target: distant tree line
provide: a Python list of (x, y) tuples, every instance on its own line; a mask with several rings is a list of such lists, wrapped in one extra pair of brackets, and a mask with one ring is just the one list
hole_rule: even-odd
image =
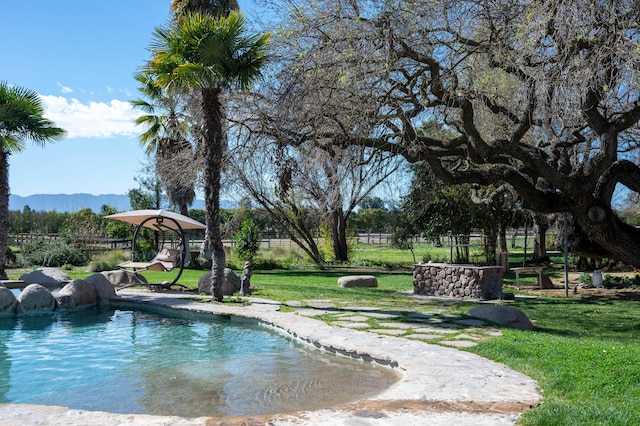
[[(104, 218), (105, 216), (119, 212), (112, 207), (105, 204), (98, 214), (89, 209), (83, 209), (76, 212), (36, 211), (27, 206), (20, 210), (9, 210), (9, 235), (26, 234), (35, 234), (40, 235), (57, 234), (74, 239), (80, 239), (84, 236), (119, 239), (130, 239), (133, 234), (134, 226)], [(269, 214), (262, 208), (241, 207), (231, 209), (221, 209), (220, 218), (221, 233), (224, 239), (232, 239), (241, 228), (244, 221), (249, 219), (255, 223), (261, 235), (277, 238), (289, 238), (288, 231), (273, 220)], [(401, 211), (385, 209), (384, 204), (380, 207), (361, 208), (352, 214), (349, 220), (348, 229), (352, 232), (391, 233)], [(316, 229), (318, 235), (322, 218), (310, 211), (307, 217), (309, 229)], [(206, 212), (202, 209), (191, 209), (187, 212), (191, 218), (203, 222)]]

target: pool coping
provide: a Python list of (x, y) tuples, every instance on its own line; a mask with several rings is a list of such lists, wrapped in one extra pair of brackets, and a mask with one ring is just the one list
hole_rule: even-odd
[(542, 399), (534, 380), (501, 364), (458, 349), (392, 336), (328, 325), (324, 322), (291, 312), (280, 312), (280, 303), (262, 299), (249, 298), (250, 303), (236, 306), (230, 304), (202, 303), (189, 299), (195, 296), (181, 292), (156, 292), (128, 289), (120, 292), (113, 304), (127, 303), (241, 318), (258, 322), (312, 347), (364, 362), (372, 362), (392, 368), (401, 375), (400, 380), (386, 390), (364, 400), (326, 409), (285, 414), (257, 416), (187, 418), (133, 414), (120, 414), (25, 404), (0, 404), (0, 426), (32, 424), (89, 425), (107, 424), (114, 425), (268, 425), (334, 425), (338, 424), (393, 425), (429, 424), (438, 425), (513, 425), (522, 413), (539, 404)]

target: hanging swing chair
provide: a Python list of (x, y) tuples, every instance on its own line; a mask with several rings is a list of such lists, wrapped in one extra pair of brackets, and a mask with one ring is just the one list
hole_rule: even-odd
[[(128, 269), (135, 272), (144, 271), (160, 271), (167, 272), (178, 269), (178, 273), (172, 281), (161, 284), (149, 284), (150, 289), (169, 289), (175, 285), (187, 288), (177, 282), (183, 272), (185, 261), (187, 257), (187, 243), (184, 231), (194, 229), (206, 229), (205, 225), (186, 216), (160, 209), (161, 210), (135, 210), (106, 216), (106, 218), (117, 220), (137, 225), (131, 243), (131, 260), (117, 265), (122, 269)], [(154, 258), (147, 262), (136, 261), (136, 242), (140, 231), (143, 227), (154, 230), (161, 235), (160, 249)], [(177, 235), (177, 242), (167, 239), (167, 235)]]

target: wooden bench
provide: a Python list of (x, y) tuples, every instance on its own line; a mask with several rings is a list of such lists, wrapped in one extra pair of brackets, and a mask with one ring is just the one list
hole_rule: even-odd
[(516, 275), (516, 287), (520, 287), (520, 282), (519, 280), (520, 274), (538, 274), (537, 282), (539, 287), (542, 288), (542, 273), (543, 267), (539, 266), (532, 267), (522, 267), (510, 268)]

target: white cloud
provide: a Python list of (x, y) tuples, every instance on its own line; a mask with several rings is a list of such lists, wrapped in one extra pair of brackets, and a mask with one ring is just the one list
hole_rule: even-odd
[(114, 99), (108, 103), (100, 102), (92, 102), (85, 104), (74, 98), (69, 99), (61, 96), (41, 96), (45, 109), (45, 117), (67, 131), (67, 138), (108, 138), (122, 136), (138, 136), (142, 130), (135, 125), (135, 118), (141, 114), (132, 108), (130, 103)]
[(73, 93), (73, 89), (67, 86), (64, 86), (62, 83), (58, 82), (57, 81), (57, 85), (61, 88), (61, 92), (65, 94)]

